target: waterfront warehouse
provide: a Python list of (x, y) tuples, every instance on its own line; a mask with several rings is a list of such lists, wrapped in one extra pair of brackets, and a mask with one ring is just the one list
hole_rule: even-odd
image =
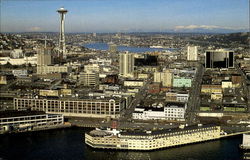
[(90, 133), (85, 133), (85, 143), (90, 146), (94, 148), (107, 149), (113, 149), (136, 150), (153, 150), (163, 148), (171, 147), (188, 144), (212, 140), (220, 138), (220, 133), (221, 131), (220, 126), (210, 125), (199, 125), (197, 126), (189, 126), (177, 128), (159, 130), (155, 131), (119, 131), (115, 129), (111, 130), (102, 130), (98, 129), (88, 132)]
[(36, 130), (46, 129), (51, 128), (55, 128), (63, 125), (64, 123), (64, 118), (62, 114), (46, 114), (45, 112), (37, 111), (1, 111), (0, 114), (0, 133), (17, 132), (29, 131)]

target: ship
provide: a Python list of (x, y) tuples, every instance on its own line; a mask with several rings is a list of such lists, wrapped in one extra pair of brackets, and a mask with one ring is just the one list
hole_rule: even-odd
[(182, 125), (177, 128), (172, 128), (157, 130), (124, 130), (120, 130), (113, 128), (101, 129), (97, 128), (89, 132), (85, 133), (85, 143), (89, 146), (93, 148), (100, 149), (107, 149), (130, 150), (139, 150), (143, 151), (155, 150), (163, 148), (174, 147), (189, 144), (202, 142), (211, 140), (220, 139), (221, 130), (220, 126), (208, 124), (206, 125), (200, 125), (186, 126)]

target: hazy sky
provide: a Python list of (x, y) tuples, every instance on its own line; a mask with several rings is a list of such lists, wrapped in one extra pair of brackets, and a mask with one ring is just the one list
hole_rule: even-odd
[(63, 6), (69, 11), (66, 16), (66, 32), (114, 32), (137, 31), (164, 31), (171, 30), (178, 31), (185, 30), (206, 29), (210, 30), (221, 29), (230, 29), (232, 30), (249, 29), (249, 0), (0, 0), (1, 8), (0, 7), (1, 15), (0, 20), (1, 32), (14, 32), (37, 31), (48, 31), (59, 32), (59, 16), (56, 10)]

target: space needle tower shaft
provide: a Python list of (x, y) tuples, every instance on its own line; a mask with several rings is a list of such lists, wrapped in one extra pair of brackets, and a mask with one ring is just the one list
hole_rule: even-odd
[(68, 11), (64, 8), (63, 7), (57, 10), (57, 11), (60, 15), (60, 29), (59, 44), (59, 48), (60, 54), (62, 54), (64, 59), (65, 57), (66, 59), (66, 51), (65, 36), (65, 16)]

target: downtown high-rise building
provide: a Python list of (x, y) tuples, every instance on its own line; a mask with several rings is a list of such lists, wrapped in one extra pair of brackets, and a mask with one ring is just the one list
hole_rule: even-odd
[(119, 56), (119, 75), (123, 77), (133, 77), (134, 71), (134, 55), (130, 53), (126, 52), (127, 53), (121, 53)]
[(169, 72), (171, 71), (167, 69), (162, 72), (154, 72), (154, 82), (158, 82), (162, 83), (162, 86), (167, 87), (172, 87), (172, 82), (173, 76), (172, 72)]
[(45, 66), (50, 65), (52, 64), (52, 60), (51, 55), (52, 50), (51, 48), (43, 47), (45, 48), (40, 48), (38, 49), (37, 60), (37, 66)]
[(197, 61), (198, 59), (198, 47), (196, 46), (188, 46), (187, 51), (187, 60), (190, 61)]
[(205, 68), (234, 68), (234, 51), (225, 49), (217, 49), (215, 50), (206, 50), (205, 57)]

